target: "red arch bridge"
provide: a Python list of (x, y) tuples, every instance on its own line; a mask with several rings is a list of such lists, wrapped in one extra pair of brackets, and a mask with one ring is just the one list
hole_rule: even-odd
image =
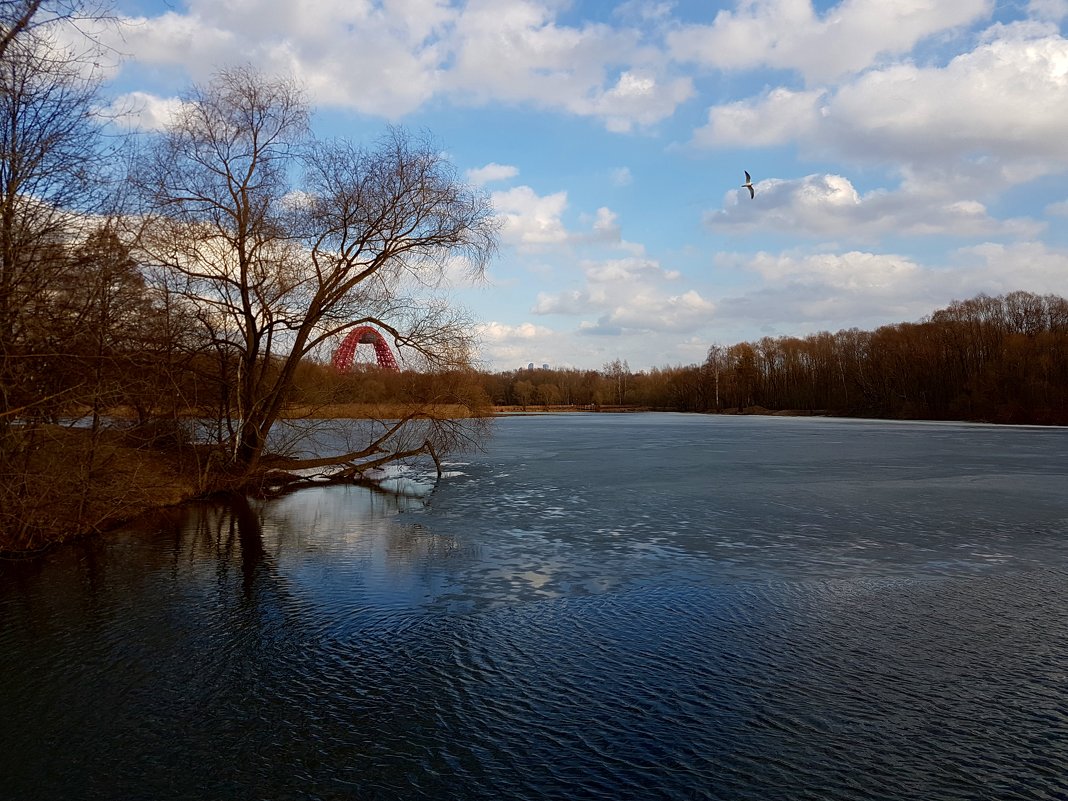
[(347, 370), (352, 367), (357, 347), (362, 344), (369, 344), (374, 347), (377, 363), (380, 368), (396, 371), (400, 369), (393, 354), (382, 335), (375, 329), (369, 326), (359, 326), (348, 333), (335, 352), (331, 361), (335, 369)]

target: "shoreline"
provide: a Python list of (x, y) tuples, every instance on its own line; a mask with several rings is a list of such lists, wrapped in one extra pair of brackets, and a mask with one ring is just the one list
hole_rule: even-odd
[[(9, 525), (9, 531), (0, 531), (0, 559), (34, 558), (61, 544), (92, 535), (105, 533), (151, 513), (210, 496), (202, 487), (201, 465), (193, 450), (176, 451), (172, 448), (157, 448), (126, 440), (120, 431), (109, 432), (100, 447), (94, 469), (87, 471), (73, 456), (84, 429), (53, 427), (38, 449), (41, 466), (40, 475), (27, 477), (27, 481), (37, 481), (29, 490), (36, 502), (25, 517), (13, 522), (22, 531), (34, 531), (26, 537)], [(665, 411), (641, 406), (600, 406), (553, 405), (547, 406), (496, 406), (483, 418), (571, 415), (659, 413)], [(873, 418), (837, 415), (819, 410), (771, 410), (760, 407), (749, 407), (739, 410), (710, 412), (678, 412), (684, 414), (772, 417), (820, 417), (887, 422), (946, 423), (1010, 426), (986, 421)], [(370, 419), (413, 410), (355, 403), (315, 409), (315, 419)], [(62, 463), (65, 471), (44, 482), (40, 477), (49, 475), (43, 467)], [(1057, 426), (1027, 425), (1041, 430)], [(296, 415), (287, 415), (287, 419), (301, 419)], [(329, 418), (323, 412), (333, 412)]]

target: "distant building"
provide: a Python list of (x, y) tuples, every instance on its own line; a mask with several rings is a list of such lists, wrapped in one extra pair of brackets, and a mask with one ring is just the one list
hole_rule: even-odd
[(542, 365), (542, 369), (546, 370), (550, 369), (548, 363), (543, 363)]
[(532, 362), (527, 364), (527, 369), (532, 371), (534, 368), (534, 363)]

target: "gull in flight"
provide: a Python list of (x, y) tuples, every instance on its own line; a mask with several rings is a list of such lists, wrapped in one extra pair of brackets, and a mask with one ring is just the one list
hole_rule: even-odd
[(744, 171), (745, 175), (745, 183), (741, 186), (748, 189), (750, 193), (751, 199), (755, 197), (755, 191), (751, 179), (750, 175), (748, 171)]

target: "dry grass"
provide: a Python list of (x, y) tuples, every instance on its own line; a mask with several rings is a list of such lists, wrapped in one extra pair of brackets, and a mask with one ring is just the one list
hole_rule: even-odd
[(94, 447), (89, 430), (45, 425), (33, 431), (27, 459), (5, 476), (0, 498), (0, 553), (33, 552), (82, 534), (106, 530), (150, 510), (177, 504), (197, 494), (197, 472), (188, 455), (183, 461), (174, 452), (164, 452), (129, 442), (120, 432), (103, 432)]

